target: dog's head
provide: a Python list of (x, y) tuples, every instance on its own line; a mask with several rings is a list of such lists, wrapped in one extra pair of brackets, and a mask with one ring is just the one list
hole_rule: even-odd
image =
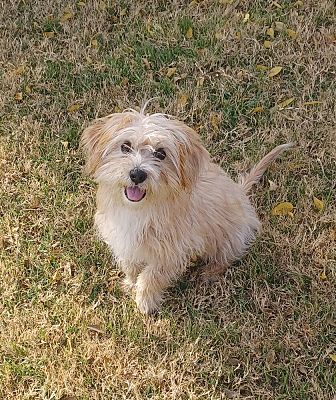
[(172, 196), (177, 196), (183, 192), (191, 190), (201, 171), (209, 161), (209, 154), (203, 146), (195, 131), (181, 122), (169, 118), (162, 114), (145, 115), (141, 112), (131, 110), (114, 114), (98, 120), (84, 131), (82, 137), (82, 143), (87, 153), (87, 162), (86, 167), (89, 174), (99, 183), (110, 185), (114, 192), (120, 195), (121, 199), (128, 203), (138, 203), (143, 204), (148, 201), (155, 201)]

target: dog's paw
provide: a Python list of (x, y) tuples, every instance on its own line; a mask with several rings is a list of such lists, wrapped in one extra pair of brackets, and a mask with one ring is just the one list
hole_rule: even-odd
[(130, 292), (134, 290), (135, 288), (135, 283), (130, 279), (126, 277), (126, 278), (123, 279), (121, 286), (123, 291), (126, 292)]
[(136, 294), (136, 303), (138, 308), (141, 313), (146, 314), (152, 314), (156, 312), (160, 307), (162, 299), (162, 296), (156, 293), (146, 294), (146, 296), (143, 292), (139, 291)]

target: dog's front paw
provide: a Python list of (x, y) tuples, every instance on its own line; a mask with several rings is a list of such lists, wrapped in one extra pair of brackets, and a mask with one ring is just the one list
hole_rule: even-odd
[(134, 288), (135, 290), (135, 282), (133, 282), (130, 278), (126, 277), (127, 278), (124, 278), (121, 285), (124, 292), (131, 292)]
[(138, 308), (141, 313), (146, 314), (151, 314), (157, 311), (160, 307), (161, 301), (162, 301), (162, 297), (160, 294), (156, 293), (145, 293), (141, 291), (137, 291), (136, 296), (136, 303)]

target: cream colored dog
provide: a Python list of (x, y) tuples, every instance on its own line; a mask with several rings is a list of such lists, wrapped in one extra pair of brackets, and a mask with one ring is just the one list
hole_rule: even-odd
[(151, 313), (159, 308), (165, 290), (185, 272), (192, 257), (202, 257), (209, 265), (209, 271), (224, 269), (229, 263), (242, 257), (255, 237), (260, 227), (260, 223), (247, 195), (253, 184), (257, 183), (270, 163), (292, 144), (279, 145), (263, 158), (238, 184), (232, 181), (219, 166), (211, 162), (210, 156), (195, 131), (183, 123), (161, 114), (144, 115), (144, 111), (128, 110), (99, 119), (83, 132), (82, 143), (87, 153), (87, 170), (98, 183), (97, 204), (95, 223), (104, 241), (108, 244), (125, 275), (125, 286), (136, 289), (136, 303), (141, 313)]

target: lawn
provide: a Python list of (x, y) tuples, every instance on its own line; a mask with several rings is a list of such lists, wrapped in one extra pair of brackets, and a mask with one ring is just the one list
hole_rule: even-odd
[[(335, 399), (336, 393), (336, 201), (336, 119), (335, 106), (336, 74), (336, 6), (332, 0), (270, 1), (199, 0), (195, 1), (104, 1), (20, 0), (2, 2), (0, 9), (1, 36), (0, 41), (0, 178), (0, 399), (90, 400), (95, 399)], [(148, 317), (139, 314), (131, 296), (121, 291), (121, 273), (117, 271), (107, 247), (97, 239), (93, 224), (96, 185), (83, 173), (84, 156), (78, 146), (81, 133), (92, 119), (130, 107), (139, 108), (145, 100), (152, 98), (148, 112), (168, 112), (197, 129), (213, 157), (233, 177), (249, 168), (275, 145), (292, 140), (297, 145), (272, 166), (252, 196), (264, 229), (246, 257), (231, 267), (217, 283), (202, 284), (197, 266), (191, 268), (182, 281), (169, 291), (159, 315)], [(273, 208), (283, 202), (292, 202), (294, 212), (282, 216), (272, 215)]]

